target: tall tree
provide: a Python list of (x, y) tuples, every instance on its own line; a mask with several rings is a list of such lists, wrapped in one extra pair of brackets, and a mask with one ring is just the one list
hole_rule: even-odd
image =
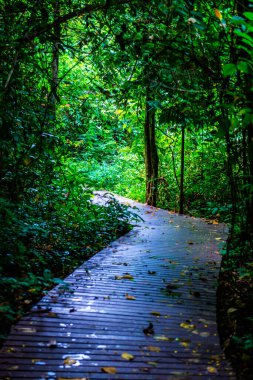
[(147, 204), (152, 206), (156, 206), (157, 198), (158, 167), (159, 162), (156, 144), (156, 126), (155, 109), (153, 105), (154, 101), (154, 95), (151, 88), (150, 84), (148, 84), (146, 90), (146, 100), (145, 119), (144, 130), (145, 152), (146, 181), (146, 200)]

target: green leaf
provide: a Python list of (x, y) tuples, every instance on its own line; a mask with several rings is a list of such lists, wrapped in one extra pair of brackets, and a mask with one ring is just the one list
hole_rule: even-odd
[(244, 12), (243, 15), (249, 20), (253, 21), (253, 12)]
[(237, 66), (238, 70), (244, 73), (250, 73), (251, 71), (248, 63), (243, 61), (239, 61), (241, 62), (238, 62)]
[(223, 76), (226, 76), (224, 77), (229, 76), (235, 74), (237, 70), (237, 66), (235, 64), (229, 63), (230, 64), (226, 64), (223, 69)]

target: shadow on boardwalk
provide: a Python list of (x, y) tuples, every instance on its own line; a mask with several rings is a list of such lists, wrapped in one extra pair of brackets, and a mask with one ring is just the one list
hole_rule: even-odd
[(220, 262), (219, 247), (226, 234), (222, 225), (209, 225), (202, 220), (173, 214), (129, 201), (132, 205), (136, 205), (144, 221), (135, 226), (133, 230), (110, 245), (76, 270), (67, 278), (65, 287), (59, 286), (50, 291), (13, 329), (1, 352), (0, 359), (0, 379), (72, 380), (108, 379), (157, 380), (177, 379), (181, 380), (202, 379), (235, 379), (229, 364), (224, 358), (219, 345), (216, 322), (216, 288)]

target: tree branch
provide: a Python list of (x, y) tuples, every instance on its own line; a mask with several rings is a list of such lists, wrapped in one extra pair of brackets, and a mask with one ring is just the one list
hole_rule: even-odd
[[(51, 30), (57, 26), (82, 15), (103, 10), (108, 10), (108, 2), (106, 1), (102, 4), (98, 4), (88, 5), (78, 10), (70, 12), (57, 18), (53, 22), (46, 24), (37, 25), (32, 32), (28, 32), (22, 37), (18, 39), (18, 42), (28, 42), (33, 40), (42, 34)], [(131, 0), (115, 0), (109, 2), (109, 8), (116, 6), (123, 5), (136, 2)]]

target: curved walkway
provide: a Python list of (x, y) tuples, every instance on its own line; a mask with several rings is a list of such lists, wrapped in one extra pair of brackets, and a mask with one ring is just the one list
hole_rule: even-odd
[(144, 221), (135, 226), (131, 232), (114, 242), (76, 270), (66, 280), (67, 286), (58, 286), (48, 293), (13, 329), (1, 352), (0, 359), (0, 379), (73, 380), (109, 379), (156, 380), (227, 379), (235, 379), (229, 364), (224, 358), (219, 345), (216, 322), (216, 288), (220, 262), (219, 247), (226, 234), (223, 225), (209, 225), (200, 219), (182, 216), (129, 201), (132, 205), (136, 205)]

